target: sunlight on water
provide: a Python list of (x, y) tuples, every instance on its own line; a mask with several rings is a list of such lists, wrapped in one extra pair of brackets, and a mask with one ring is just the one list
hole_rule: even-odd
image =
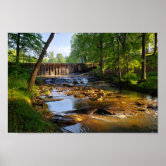
[(76, 99), (69, 97), (70, 98), (66, 98), (60, 101), (50, 102), (47, 103), (48, 105), (49, 110), (53, 112), (58, 113), (67, 111), (71, 110), (75, 110), (74, 106), (74, 102)]

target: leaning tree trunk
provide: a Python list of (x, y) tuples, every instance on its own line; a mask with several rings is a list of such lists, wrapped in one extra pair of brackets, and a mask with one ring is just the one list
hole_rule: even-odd
[(44, 56), (46, 53), (47, 49), (49, 46), (54, 37), (54, 33), (51, 33), (46, 43), (45, 44), (45, 45), (37, 62), (35, 65), (35, 66), (31, 75), (31, 76), (29, 83), (28, 88), (30, 91), (33, 86), (35, 82), (36, 77), (41, 64)]
[(157, 33), (155, 33), (155, 42), (154, 49), (154, 53), (152, 54), (156, 54), (157, 50)]
[(19, 63), (19, 59), (20, 45), (20, 33), (18, 33), (17, 36), (17, 42), (16, 55), (16, 63)]
[(144, 32), (142, 35), (142, 73), (141, 77), (142, 81), (145, 81), (146, 79), (146, 60), (145, 49), (145, 45), (146, 35)]

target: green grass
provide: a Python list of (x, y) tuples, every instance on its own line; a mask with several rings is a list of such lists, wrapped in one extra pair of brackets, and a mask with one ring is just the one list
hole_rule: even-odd
[(137, 73), (138, 74), (131, 74), (129, 78), (129, 82), (126, 82), (126, 76), (125, 74), (122, 78), (122, 82), (121, 84), (122, 88), (130, 89), (133, 90), (141, 92), (148, 93), (152, 95), (157, 95), (158, 85), (158, 80), (157, 71), (152, 71), (154, 72), (149, 72), (147, 73), (147, 77), (146, 81), (140, 81), (141, 75)]
[[(150, 94), (156, 96), (157, 96), (158, 86), (158, 76), (157, 71), (152, 71), (154, 72), (147, 72), (147, 77), (146, 81), (140, 81), (141, 79), (141, 75), (138, 73), (130, 73), (129, 76), (129, 80), (127, 83), (127, 77), (126, 73), (125, 76), (123, 73), (121, 83), (119, 83), (119, 80), (117, 74), (113, 74), (109, 75), (108, 74), (104, 75), (104, 79), (113, 83), (118, 87), (122, 88), (123, 89), (128, 89), (141, 92)], [(99, 77), (102, 79), (100, 76)]]
[(26, 100), (22, 99), (15, 99), (13, 100), (9, 99), (8, 108), (8, 131), (11, 132), (53, 132), (54, 130), (54, 128), (51, 123), (48, 122), (43, 120), (41, 114), (37, 112), (36, 111)]
[(45, 118), (48, 117), (48, 110), (37, 110), (32, 106), (31, 101), (34, 97), (38, 95), (38, 91), (36, 87), (35, 86), (31, 92), (27, 91), (29, 76), (30, 78), (30, 72), (28, 68), (24, 68), (19, 66), (20, 65), (9, 65), (8, 72), (9, 70), (8, 77), (8, 131), (11, 132), (56, 132), (58, 129), (56, 125), (52, 123), (49, 119)]

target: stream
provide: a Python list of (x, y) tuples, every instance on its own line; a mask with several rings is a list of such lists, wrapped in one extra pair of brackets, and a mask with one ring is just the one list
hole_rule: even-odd
[(45, 81), (46, 85), (54, 85), (55, 87), (48, 96), (50, 100), (46, 104), (48, 105), (48, 109), (54, 114), (53, 121), (58, 125), (62, 132), (69, 133), (84, 133), (91, 132), (95, 133), (126, 132), (157, 132), (158, 128), (157, 126), (158, 122), (158, 114), (157, 97), (153, 97), (149, 95), (127, 90), (119, 90), (111, 86), (111, 84), (103, 81), (98, 80), (94, 77), (90, 76), (87, 74), (73, 74), (59, 77), (46, 78)]

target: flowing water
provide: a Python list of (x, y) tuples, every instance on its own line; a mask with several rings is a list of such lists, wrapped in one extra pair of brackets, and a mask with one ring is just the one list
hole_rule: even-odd
[[(51, 92), (50, 96), (54, 99), (59, 99), (56, 101), (51, 101), (46, 103), (50, 111), (54, 113), (53, 121), (58, 124), (62, 131), (65, 132), (79, 133), (82, 132), (157, 132), (157, 121), (158, 117), (157, 104), (157, 97), (153, 97), (149, 95), (127, 90), (119, 90), (110, 86), (112, 85), (103, 81), (100, 81), (95, 78), (91, 77), (86, 74), (74, 74), (70, 75), (61, 77), (49, 78), (46, 79), (46, 84), (52, 84), (56, 85), (55, 89)], [(103, 94), (104, 96), (100, 95)]]

